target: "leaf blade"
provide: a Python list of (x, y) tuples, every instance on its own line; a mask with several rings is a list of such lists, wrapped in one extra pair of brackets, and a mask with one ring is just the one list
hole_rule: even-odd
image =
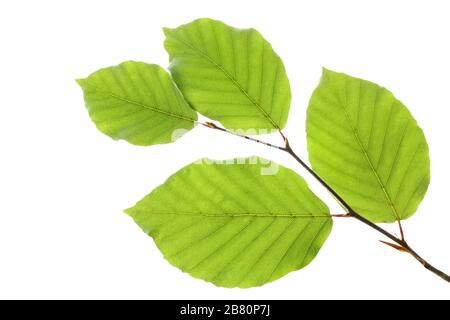
[[(300, 269), (310, 263), (325, 241), (332, 227), (332, 220), (327, 206), (311, 192), (302, 178), (292, 171), (283, 167), (274, 175), (260, 175), (263, 159), (254, 157), (247, 159), (245, 164), (191, 164), (172, 176), (162, 185), (145, 197), (132, 208), (126, 210), (146, 233), (153, 237), (158, 247), (170, 263), (195, 277), (226, 287), (248, 287), (260, 285), (275, 280), (292, 271)], [(272, 186), (270, 192), (266, 191), (268, 186)]]
[(123, 139), (135, 145), (149, 145), (173, 142), (183, 134), (193, 128), (197, 119), (197, 114), (188, 105), (172, 81), (168, 73), (158, 66), (141, 62), (128, 61), (119, 65), (98, 70), (85, 79), (76, 79), (77, 82), (83, 90), (87, 109), (91, 118), (99, 130), (114, 139)]
[(198, 19), (188, 24), (182, 25), (174, 29), (163, 28), (166, 37), (164, 45), (169, 55), (171, 64), (169, 68), (177, 84), (189, 102), (197, 111), (210, 118), (219, 121), (228, 129), (237, 129), (278, 130), (284, 128), (288, 115), (291, 96), (289, 83), (282, 61), (269, 44), (255, 29), (239, 29), (233, 28), (219, 21), (208, 19)]
[(311, 98), (307, 113), (306, 126), (309, 156), (314, 169), (359, 213), (373, 222), (392, 222), (408, 218), (413, 215), (424, 196), (429, 182), (430, 168), (427, 142), (416, 121), (404, 105), (392, 95), (390, 91), (371, 82), (324, 69), (322, 79)]

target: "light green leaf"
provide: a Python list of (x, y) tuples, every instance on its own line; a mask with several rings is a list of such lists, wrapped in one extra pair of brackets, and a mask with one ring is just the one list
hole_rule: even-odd
[(428, 147), (424, 134), (407, 108), (386, 89), (370, 82), (324, 69), (321, 82), (313, 94), (308, 108), (306, 125), (310, 160), (315, 171), (323, 178), (359, 213), (373, 222), (392, 222), (412, 216), (426, 193), (430, 177), (430, 167)]
[(210, 19), (198, 19), (188, 24), (182, 25), (174, 29), (164, 28), (165, 38), (165, 47), (170, 56), (170, 69), (175, 81), (186, 98), (195, 109), (207, 117), (220, 121), (228, 129), (255, 129), (264, 131), (248, 133), (253, 134), (262, 133), (266, 130), (279, 129), (285, 126), (289, 111), (291, 96), (289, 83), (283, 63), (270, 44), (255, 29), (239, 29), (233, 28), (221, 22)]
[(156, 65), (139, 62), (128, 61), (116, 66), (102, 69), (92, 74), (87, 78), (77, 80), (84, 92), (84, 97), (90, 116), (100, 131), (115, 139), (123, 139), (133, 144), (140, 145), (151, 145), (172, 142), (194, 127), (197, 116), (196, 112), (190, 108), (166, 71)]
[(312, 261), (328, 236), (332, 227), (332, 221), (327, 206), (311, 192), (304, 180), (293, 171), (263, 159), (254, 157), (245, 159), (235, 159), (219, 164), (207, 159), (189, 165), (173, 175), (162, 185), (145, 197), (132, 208), (126, 210), (143, 230), (152, 237), (159, 248), (170, 263), (195, 277), (226, 287), (247, 287), (258, 286), (277, 279), (292, 271), (302, 268)]

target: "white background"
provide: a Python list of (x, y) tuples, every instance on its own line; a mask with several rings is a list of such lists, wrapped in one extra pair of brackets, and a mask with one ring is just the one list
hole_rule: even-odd
[[(435, 265), (450, 273), (449, 144), (450, 7), (447, 1), (232, 1), (2, 1), (0, 5), (0, 298), (136, 298), (287, 299), (338, 298), (450, 298), (450, 285), (426, 270), (412, 258), (379, 243), (380, 235), (357, 222), (346, 219), (336, 220), (333, 232), (316, 259), (306, 268), (262, 287), (244, 290), (219, 288), (184, 274), (165, 261), (153, 243), (121, 210), (130, 206), (181, 167), (201, 157), (228, 158), (257, 154), (303, 172), (286, 154), (204, 128), (197, 128), (174, 144), (140, 147), (114, 141), (96, 130), (85, 109), (81, 91), (74, 80), (98, 69), (132, 59), (168, 65), (168, 59), (163, 47), (162, 26), (174, 27), (200, 17), (216, 18), (236, 27), (255, 27), (266, 37), (284, 60), (291, 82), (293, 97), (289, 123), (285, 131), (302, 157), (306, 158), (304, 129), (305, 111), (310, 94), (318, 82), (322, 66), (374, 81), (388, 88), (410, 108), (424, 130), (431, 150), (432, 180), (427, 194), (416, 215), (405, 223), (407, 238), (414, 247)], [(315, 191), (325, 199), (335, 211), (340, 210), (321, 187), (304, 174)], [(266, 138), (280, 143), (278, 136)]]

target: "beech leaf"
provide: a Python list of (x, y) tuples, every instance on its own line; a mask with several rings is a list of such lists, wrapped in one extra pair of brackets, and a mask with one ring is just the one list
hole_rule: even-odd
[(297, 174), (291, 170), (257, 157), (243, 159), (236, 159), (219, 164), (207, 159), (191, 164), (171, 176), (167, 181), (141, 200), (132, 208), (125, 210), (147, 234), (151, 236), (165, 257), (170, 263), (193, 276), (226, 287), (247, 287), (258, 286), (277, 279), (292, 271), (302, 268), (311, 262), (327, 238), (332, 228), (332, 221), (328, 208), (308, 187), (305, 181)]
[(151, 145), (172, 142), (194, 127), (198, 115), (187, 103), (173, 82), (169, 74), (163, 69), (157, 65), (140, 62), (129, 61), (116, 66), (102, 69), (91, 74), (88, 78), (76, 80), (84, 91), (84, 99), (91, 118), (100, 131), (115, 139), (123, 139), (135, 145)]
[(190, 104), (199, 112), (209, 118), (220, 121), (222, 125), (229, 129), (252, 129), (248, 134), (267, 133), (268, 130), (277, 130), (284, 127), (288, 118), (291, 96), (289, 83), (283, 63), (270, 44), (254, 29), (237, 29), (229, 26), (219, 21), (203, 18), (178, 27), (174, 29), (164, 28), (165, 38), (165, 47), (169, 54), (171, 63), (169, 68), (177, 84)]
[(430, 180), (430, 164), (428, 146), (422, 130), (406, 107), (386, 89), (374, 83), (324, 69), (321, 81), (311, 98), (307, 113), (306, 126), (309, 156), (314, 170), (360, 214), (373, 222), (391, 222), (408, 218), (413, 215), (425, 194)]

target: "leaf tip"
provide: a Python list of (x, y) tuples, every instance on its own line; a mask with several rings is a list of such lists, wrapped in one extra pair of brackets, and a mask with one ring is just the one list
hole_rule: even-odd
[(338, 76), (341, 74), (337, 72), (332, 70), (325, 67), (322, 67), (322, 80), (326, 80), (333, 77)]
[(76, 83), (81, 87), (83, 88), (83, 87), (85, 83), (85, 79), (78, 78), (74, 80), (77, 82)]
[(133, 207), (129, 208), (127, 208), (123, 210), (123, 214), (124, 213), (131, 217), (134, 217)]
[(322, 75), (324, 75), (332, 73), (333, 71), (323, 66), (322, 67)]
[(174, 30), (172, 29), (167, 27), (163, 27), (162, 30), (165, 36), (171, 35), (169, 34)]

